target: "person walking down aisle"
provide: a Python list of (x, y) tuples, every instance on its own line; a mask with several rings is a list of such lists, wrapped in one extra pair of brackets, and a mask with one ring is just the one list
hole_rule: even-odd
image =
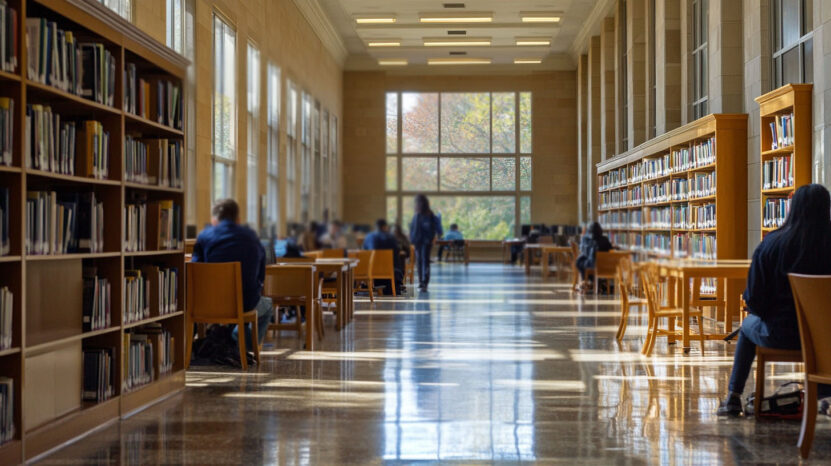
[(410, 225), (410, 241), (415, 247), (419, 278), (419, 290), (423, 292), (427, 291), (430, 277), (430, 254), (433, 241), (437, 236), (441, 236), (443, 232), (440, 221), (430, 208), (429, 201), (425, 195), (420, 194), (415, 197), (415, 214)]
[[(827, 189), (820, 184), (811, 184), (799, 188), (794, 194), (785, 224), (777, 230), (768, 234), (754, 252), (743, 297), (750, 313), (742, 322), (734, 355), (734, 363), (728, 387), (729, 392), (726, 400), (722, 402), (717, 412), (720, 416), (738, 415), (742, 413), (742, 394), (754, 360), (757, 344), (768, 348), (797, 350), (802, 348), (794, 301), (788, 277), (789, 273), (813, 275), (831, 275), (831, 198)], [(831, 397), (831, 385), (818, 384), (819, 398)], [(804, 409), (818, 409), (813, 406)]]
[[(463, 234), (459, 230), (458, 225), (454, 223), (450, 225), (450, 230), (444, 235), (443, 240), (448, 241), (463, 241), (464, 239)], [(440, 245), (437, 256), (439, 261), (441, 261), (443, 256), (444, 250), (447, 248), (443, 245)], [(453, 253), (453, 249), (451, 248), (449, 253), (452, 258)]]

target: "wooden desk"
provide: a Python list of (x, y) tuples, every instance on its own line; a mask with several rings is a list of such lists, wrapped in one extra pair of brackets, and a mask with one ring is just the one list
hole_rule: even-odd
[(326, 259), (319, 259), (314, 263), (319, 266), (326, 266), (330, 265), (335, 268), (340, 267), (343, 275), (341, 285), (344, 299), (343, 304), (343, 312), (339, 312), (338, 317), (338, 329), (342, 328), (353, 320), (354, 312), (354, 271), (360, 261), (357, 259), (345, 258), (341, 259), (330, 258)]
[(533, 261), (533, 257), (530, 251), (542, 251), (542, 248), (548, 246), (553, 246), (553, 244), (547, 243), (535, 243), (531, 244), (525, 244), (523, 250), (523, 259), (525, 270), (525, 275), (530, 275), (531, 271), (531, 266)]
[(551, 256), (556, 254), (558, 258), (562, 259), (557, 268), (558, 274), (561, 270), (561, 266), (576, 259), (572, 257), (572, 249), (568, 246), (559, 246), (543, 244), (541, 248), (541, 273), (543, 278), (547, 278), (549, 275), (549, 268)]
[[(733, 318), (739, 315), (739, 296), (745, 285), (750, 264), (750, 260), (690, 261), (677, 260), (679, 261), (660, 261), (656, 262), (659, 268), (660, 274), (673, 281), (674, 289), (669, 297), (670, 303), (682, 309), (682, 343), (684, 351), (688, 352), (690, 348), (690, 310), (693, 305), (711, 305), (724, 308), (724, 334), (708, 335), (707, 339), (720, 339), (732, 332)], [(694, 286), (699, 286), (702, 278), (713, 278), (717, 280), (717, 288), (715, 300), (706, 302), (700, 301), (693, 302), (693, 297), (698, 296), (699, 290), (691, 290), (690, 279)]]
[[(435, 240), (435, 245), (438, 247), (443, 246), (446, 248), (454, 248), (458, 246), (454, 243), (458, 240), (441, 240)], [(462, 240), (464, 244), (462, 244), (464, 256), (464, 264), (467, 265), (469, 264), (469, 258), (470, 260), (468, 242), (467, 240)]]
[(524, 245), (526, 241), (525, 239), (516, 238), (512, 239), (507, 239), (502, 241), (502, 257), (503, 263), (509, 263), (511, 256), (511, 248), (516, 245)]
[(349, 268), (347, 264), (336, 262), (317, 262), (316, 260), (315, 264), (319, 276), (325, 279), (334, 277), (336, 281), (335, 289), (337, 289), (335, 304), (337, 309), (335, 328), (338, 331), (346, 325), (346, 295), (347, 291), (344, 285)]

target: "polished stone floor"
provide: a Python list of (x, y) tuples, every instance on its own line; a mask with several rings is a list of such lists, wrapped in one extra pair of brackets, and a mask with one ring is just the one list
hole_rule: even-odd
[[(407, 299), (378, 299), (374, 305), (360, 301), (356, 320), (345, 332), (328, 331), (322, 351), (311, 353), (298, 350), (297, 338), (285, 334), (266, 354), (263, 366), (245, 373), (219, 368), (202, 368), (187, 373), (187, 391), (130, 418), (100, 430), (42, 460), (43, 464), (367, 464), (429, 462), (577, 464), (799, 464), (796, 446), (798, 422), (756, 422), (750, 419), (719, 419), (713, 414), (725, 390), (732, 359), (732, 348), (720, 342), (709, 342), (703, 354), (696, 346), (688, 356), (660, 341), (652, 358), (643, 358), (638, 351), (645, 327), (634, 318), (622, 346), (613, 340), (619, 311), (615, 301), (593, 298), (573, 299), (566, 284), (525, 277), (521, 269), (500, 265), (436, 266), (430, 293)], [(821, 415), (810, 464), (831, 464), (831, 419)], [(770, 365), (771, 385), (798, 378), (791, 365)]]

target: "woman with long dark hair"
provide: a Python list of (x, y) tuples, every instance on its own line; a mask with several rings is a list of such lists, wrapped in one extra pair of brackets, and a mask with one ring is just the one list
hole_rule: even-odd
[(415, 248), (419, 279), (419, 291), (426, 291), (430, 278), (430, 256), (432, 244), (435, 237), (442, 235), (442, 229), (440, 221), (430, 208), (429, 200), (425, 195), (420, 194), (415, 197), (415, 214), (410, 225), (410, 240)]
[[(742, 411), (741, 397), (753, 362), (757, 345), (778, 349), (800, 349), (801, 343), (794, 302), (788, 278), (789, 272), (812, 275), (831, 275), (831, 196), (826, 188), (818, 184), (811, 184), (799, 188), (793, 196), (789, 213), (783, 226), (767, 235), (754, 252), (743, 297), (750, 313), (744, 320), (740, 329), (734, 356), (734, 364), (729, 384), (729, 394), (718, 410), (718, 415), (739, 415)], [(831, 396), (831, 385), (819, 385), (819, 398)]]
[(597, 251), (606, 252), (612, 250), (613, 246), (608, 238), (603, 234), (603, 230), (601, 226), (598, 222), (593, 222), (586, 226), (584, 234), (581, 239), (580, 246), (580, 254), (576, 261), (576, 265), (583, 281), (578, 285), (578, 290), (582, 291), (590, 288), (590, 282), (586, 282), (585, 270), (595, 266)]

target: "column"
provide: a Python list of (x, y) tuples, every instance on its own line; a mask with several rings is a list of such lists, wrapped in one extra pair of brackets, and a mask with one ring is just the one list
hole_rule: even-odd
[(646, 0), (627, 0), (626, 5), (627, 33), (627, 65), (629, 78), (627, 83), (628, 107), (627, 117), (628, 125), (629, 148), (636, 147), (645, 141), (646, 105), (646, 34), (645, 21), (646, 11), (645, 4)]
[(588, 123), (588, 99), (589, 101), (588, 88), (589, 83), (588, 76), (588, 55), (584, 54), (579, 57), (578, 66), (578, 194), (578, 220), (580, 224), (585, 223), (588, 219), (587, 208), (588, 204), (587, 177), (586, 171), (588, 166), (587, 158), (588, 152), (587, 142)]
[(681, 40), (681, 9), (679, 0), (655, 0), (655, 8), (656, 27), (655, 25), (656, 95), (655, 109), (656, 115), (656, 136), (681, 126), (682, 101)]
[(603, 19), (600, 38), (600, 65), (601, 83), (600, 96), (602, 112), (600, 117), (601, 125), (601, 161), (616, 155), (615, 139), (616, 135), (615, 118), (616, 101), (615, 96), (615, 63), (616, 59), (615, 50), (615, 21), (613, 17)]
[(588, 117), (587, 146), (588, 150), (586, 170), (587, 190), (588, 197), (587, 210), (588, 216), (593, 220), (596, 216), (596, 201), (595, 197), (596, 175), (596, 164), (601, 161), (601, 78), (600, 67), (601, 57), (600, 36), (591, 37), (588, 58), (588, 92), (589, 96), (588, 107)]

